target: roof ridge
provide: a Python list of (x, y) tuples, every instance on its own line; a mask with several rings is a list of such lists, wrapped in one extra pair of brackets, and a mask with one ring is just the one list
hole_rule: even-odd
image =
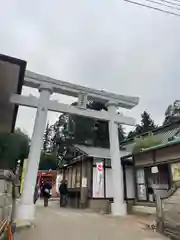
[[(127, 139), (121, 142), (120, 145), (121, 146), (132, 143), (134, 142), (135, 138), (141, 137), (145, 136), (144, 137), (148, 135), (149, 132), (150, 134), (150, 132), (154, 134), (155, 135), (162, 133), (164, 133), (164, 134), (172, 131), (173, 130), (177, 129), (177, 131), (180, 131), (180, 120), (176, 121), (175, 123), (164, 125), (166, 126), (161, 126), (157, 128), (154, 129), (154, 130), (147, 132), (145, 132), (134, 137), (129, 139)], [(163, 130), (171, 126), (172, 126), (172, 128), (168, 130), (163, 132)], [(179, 126), (176, 125), (179, 124)]]

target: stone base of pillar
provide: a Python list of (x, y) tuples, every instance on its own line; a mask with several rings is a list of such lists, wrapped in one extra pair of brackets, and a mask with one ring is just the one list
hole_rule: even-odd
[(126, 203), (121, 204), (117, 204), (113, 203), (111, 205), (111, 214), (114, 216), (126, 216), (127, 214), (127, 207)]
[(18, 205), (16, 210), (16, 214), (15, 217), (17, 221), (24, 221), (22, 220), (33, 222), (35, 219), (35, 205), (33, 204), (26, 205), (20, 202), (20, 203), (16, 205)]

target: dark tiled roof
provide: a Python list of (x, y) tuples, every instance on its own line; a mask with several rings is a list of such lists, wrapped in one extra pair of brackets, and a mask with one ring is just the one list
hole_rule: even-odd
[[(179, 137), (180, 137), (180, 121), (177, 121), (177, 122), (163, 126), (160, 127), (152, 131), (154, 135), (159, 137), (162, 141), (163, 144), (165, 144), (167, 143), (169, 139), (173, 138), (174, 136)], [(124, 147), (128, 149), (131, 152), (134, 145), (134, 138), (130, 139), (128, 139), (122, 142), (121, 143), (121, 148)], [(145, 133), (138, 136), (144, 136), (148, 135), (148, 132)]]

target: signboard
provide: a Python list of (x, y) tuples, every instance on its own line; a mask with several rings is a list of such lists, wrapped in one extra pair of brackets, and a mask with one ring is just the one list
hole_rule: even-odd
[(180, 181), (180, 162), (176, 163), (171, 164), (171, 168), (172, 178), (173, 181)]
[(96, 167), (93, 168), (93, 197), (97, 198), (101, 198), (104, 197), (104, 169), (103, 162), (98, 162), (97, 164), (96, 162)]
[(55, 186), (56, 190), (56, 193), (59, 193), (59, 187), (61, 183), (61, 182), (63, 179), (63, 178), (62, 174), (58, 174), (56, 178), (56, 182)]
[(153, 174), (158, 173), (158, 167), (157, 166), (153, 166), (151, 169), (151, 173), (155, 173)]
[(85, 188), (87, 187), (87, 178), (83, 177), (82, 180), (82, 187)]

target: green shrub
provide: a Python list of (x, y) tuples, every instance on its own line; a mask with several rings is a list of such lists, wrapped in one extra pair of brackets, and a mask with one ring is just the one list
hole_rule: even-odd
[(153, 135), (153, 133), (149, 133), (149, 135), (145, 137), (140, 137), (135, 139), (135, 145), (134, 145), (132, 153), (136, 153), (140, 152), (144, 149), (150, 148), (151, 147), (156, 146), (162, 143), (162, 140), (158, 137)]
[(0, 136), (0, 169), (9, 169), (14, 170), (16, 166), (17, 162), (17, 160), (22, 160), (26, 158), (27, 158), (29, 151), (29, 139), (27, 135), (22, 132), (18, 129), (13, 133), (1, 133)]

